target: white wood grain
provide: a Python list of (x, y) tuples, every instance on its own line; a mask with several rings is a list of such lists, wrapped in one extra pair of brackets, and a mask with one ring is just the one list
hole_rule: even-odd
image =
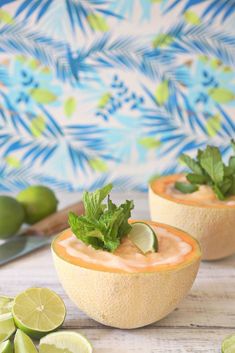
[[(64, 298), (68, 312), (65, 324), (65, 329), (78, 329), (94, 342), (95, 352), (112, 353), (122, 352), (151, 353), (160, 353), (211, 352), (219, 352), (220, 343), (225, 335), (235, 332), (235, 256), (216, 262), (206, 262), (202, 263), (196, 282), (188, 295), (175, 311), (166, 318), (146, 328), (129, 331), (124, 331), (108, 328), (97, 323), (89, 318), (75, 307), (67, 297), (59, 283), (54, 269), (49, 248), (45, 248), (0, 268), (0, 293), (6, 295), (13, 296), (20, 291), (32, 286), (45, 286), (54, 290)], [(130, 194), (126, 193), (122, 195), (115, 195), (116, 200), (131, 198), (135, 199), (136, 207), (133, 216), (137, 218), (148, 219), (147, 197), (143, 194)], [(80, 194), (60, 194), (61, 207), (71, 203), (79, 198)]]
[(232, 330), (224, 329), (217, 331), (205, 329), (200, 329), (194, 330), (190, 329), (186, 330), (182, 329), (150, 328), (141, 328), (143, 329), (125, 331), (110, 329), (83, 329), (78, 331), (86, 336), (93, 343), (94, 349), (94, 353), (220, 353), (221, 342), (225, 336), (232, 334)]

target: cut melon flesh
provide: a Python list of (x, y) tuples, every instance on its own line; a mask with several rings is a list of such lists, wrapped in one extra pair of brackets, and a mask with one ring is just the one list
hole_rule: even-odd
[(200, 259), (200, 249), (197, 242), (185, 233), (165, 225), (160, 225), (153, 222), (147, 222), (157, 227), (162, 227), (181, 237), (191, 246), (191, 250), (180, 263), (176, 264), (157, 266), (151, 271), (141, 271), (131, 272), (110, 270), (88, 263), (83, 263), (79, 260), (70, 256), (63, 251), (59, 244), (65, 238), (71, 236), (71, 231), (68, 230), (57, 237), (52, 244), (52, 251), (55, 265), (60, 280), (66, 292), (76, 305), (93, 319), (106, 325), (125, 329), (141, 327), (159, 320), (171, 312), (178, 304), (190, 289), (196, 276), (198, 270)]
[(202, 250), (202, 259), (207, 260), (213, 260), (220, 259), (235, 253), (235, 206), (225, 202), (209, 200), (196, 200), (195, 196), (185, 195), (181, 195), (177, 199), (176, 194), (172, 195), (168, 192), (169, 186), (174, 184), (176, 181), (181, 179), (184, 175), (176, 174), (162, 177), (152, 182), (149, 187), (149, 200), (151, 219), (158, 222), (162, 222), (181, 229), (187, 232), (196, 238), (200, 242)]
[(159, 244), (159, 248), (157, 252), (149, 252), (145, 254), (129, 239), (129, 235), (123, 239), (117, 250), (113, 253), (101, 250), (97, 250), (79, 240), (69, 231), (63, 233), (55, 245), (56, 251), (64, 258), (70, 262), (87, 268), (111, 272), (153, 272), (171, 268), (176, 266), (185, 266), (189, 260), (190, 263), (193, 253), (193, 249), (198, 246), (193, 240), (178, 230), (174, 230), (174, 234), (166, 225), (162, 226), (153, 224), (148, 224), (157, 235)]

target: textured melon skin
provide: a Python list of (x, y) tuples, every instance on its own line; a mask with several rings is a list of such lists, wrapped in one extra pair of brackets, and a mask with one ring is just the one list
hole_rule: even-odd
[(89, 316), (100, 323), (110, 326), (123, 329), (131, 329), (141, 327), (150, 324), (163, 318), (175, 309), (178, 304), (189, 291), (195, 279), (199, 266), (200, 258), (200, 254), (196, 255), (186, 266), (164, 271), (144, 273), (128, 273), (106, 272), (85, 268), (72, 264), (58, 256), (52, 247), (54, 262), (60, 280), (64, 289), (72, 301), (83, 311)]
[(203, 260), (217, 260), (232, 255), (235, 251), (235, 208), (231, 207), (208, 207), (189, 205), (170, 200), (154, 192), (150, 184), (149, 191), (149, 202), (151, 219), (158, 222), (165, 223), (183, 230), (190, 234), (198, 240), (201, 246)]

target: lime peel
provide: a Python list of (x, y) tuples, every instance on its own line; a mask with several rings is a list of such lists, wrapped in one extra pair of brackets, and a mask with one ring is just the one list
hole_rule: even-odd
[(17, 199), (22, 205), (24, 207), (25, 215), (25, 222), (29, 224), (33, 224), (39, 221), (53, 213), (57, 210), (58, 201), (55, 194), (52, 190), (45, 186), (41, 185), (33, 185), (23, 190), (18, 194)]
[(0, 195), (0, 239), (5, 239), (10, 237), (16, 234), (19, 230), (24, 221), (25, 215), (24, 209), (22, 205), (16, 200), (10, 196)]
[(149, 252), (157, 252), (158, 250), (158, 242), (157, 235), (149, 224), (142, 222), (136, 222), (132, 223), (132, 228), (128, 235), (128, 237), (143, 254), (145, 254)]

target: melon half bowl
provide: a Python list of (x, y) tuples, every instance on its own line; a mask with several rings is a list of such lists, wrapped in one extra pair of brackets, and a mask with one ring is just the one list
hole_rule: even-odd
[(189, 194), (184, 194), (176, 190), (174, 187), (175, 182), (186, 178), (181, 174), (175, 174), (161, 177), (151, 182), (149, 186), (149, 200), (151, 219), (158, 222), (166, 222), (170, 225), (181, 229), (187, 232), (196, 238), (199, 242), (201, 246), (203, 260), (215, 260), (223, 258), (235, 253), (235, 200), (234, 196), (229, 198), (225, 201), (218, 200), (210, 187), (204, 185), (199, 187), (199, 191)]
[(121, 245), (114, 253), (98, 250), (86, 245), (76, 238), (70, 229), (63, 232), (53, 241), (52, 250), (55, 266), (60, 280), (64, 289), (72, 301), (89, 316), (100, 323), (110, 326), (125, 329), (131, 329), (145, 326), (161, 319), (173, 311), (190, 289), (198, 271), (201, 254), (198, 242), (186, 233), (171, 226), (145, 221), (153, 228), (158, 237), (159, 251), (155, 253), (142, 254), (127, 237), (123, 238)]

